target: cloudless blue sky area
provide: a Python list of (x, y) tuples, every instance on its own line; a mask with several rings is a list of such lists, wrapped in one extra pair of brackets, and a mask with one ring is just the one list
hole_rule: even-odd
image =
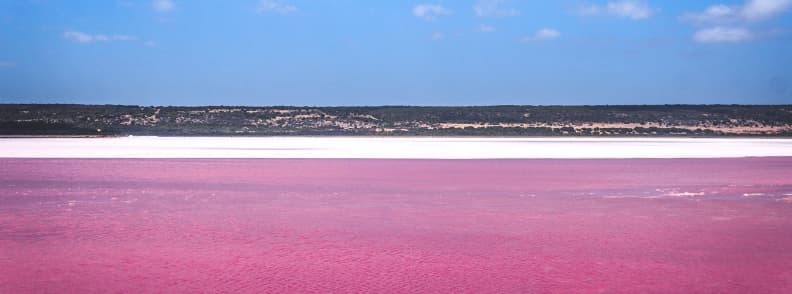
[(720, 103), (727, 104), (792, 104), (792, 0), (590, 1), (492, 1), (238, 0), (79, 0), (0, 0), (0, 103), (68, 103), (170, 105), (482, 105), (527, 104), (535, 105)]

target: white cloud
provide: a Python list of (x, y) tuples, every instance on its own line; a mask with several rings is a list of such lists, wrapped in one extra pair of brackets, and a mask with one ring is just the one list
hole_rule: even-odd
[(171, 0), (154, 0), (152, 3), (152, 7), (156, 12), (165, 13), (169, 12), (175, 9), (175, 3)]
[(645, 3), (633, 1), (624, 1), (620, 2), (609, 2), (607, 5), (607, 11), (611, 14), (634, 19), (644, 19), (649, 17), (653, 14), (653, 10)]
[(731, 43), (748, 41), (754, 38), (753, 34), (750, 30), (742, 28), (715, 27), (699, 30), (694, 34), (693, 39), (698, 42), (707, 43), (713, 43), (726, 42)]
[(284, 15), (296, 12), (299, 9), (295, 6), (291, 5), (275, 0), (261, 0), (256, 10), (257, 12), (262, 14), (269, 13), (275, 13)]
[(557, 30), (548, 28), (544, 28), (535, 32), (533, 35), (524, 37), (521, 40), (525, 42), (532, 41), (542, 41), (555, 39), (560, 37), (561, 33)]
[(431, 39), (434, 40), (441, 40), (445, 38), (445, 35), (443, 33), (439, 32), (436, 32), (432, 34)]
[(64, 38), (78, 42), (83, 43), (90, 43), (94, 41), (94, 39), (93, 35), (90, 35), (82, 32), (74, 31), (68, 31), (63, 34)]
[(650, 17), (655, 13), (655, 9), (649, 6), (646, 2), (640, 1), (627, 0), (625, 1), (615, 1), (609, 2), (604, 5), (597, 5), (593, 4), (585, 5), (579, 8), (578, 11), (581, 15), (610, 15), (633, 19), (636, 20), (646, 19)]
[(154, 47), (158, 46), (158, 43), (150, 40), (148, 40), (144, 42), (143, 45), (149, 47)]
[(137, 37), (133, 36), (125, 35), (114, 35), (110, 37), (113, 39), (111, 40), (124, 41), (132, 41), (137, 40)]
[(504, 8), (499, 5), (505, 1), (499, 0), (479, 0), (474, 4), (473, 8), (475, 15), (481, 17), (501, 17), (516, 16), (520, 14), (520, 11), (514, 8)]
[(88, 34), (83, 32), (75, 31), (67, 31), (62, 35), (66, 39), (81, 43), (103, 42), (118, 41), (133, 41), (137, 40), (137, 37), (128, 35), (122, 35), (118, 34), (114, 35), (96, 34), (97, 35)]
[(16, 64), (14, 62), (8, 61), (4, 61), (0, 60), (0, 68), (14, 67)]
[(693, 39), (698, 42), (708, 43), (721, 42), (729, 42), (734, 43), (748, 41), (755, 39), (761, 35), (772, 35), (775, 33), (758, 33), (751, 29), (749, 24), (771, 19), (789, 10), (792, 6), (792, 0), (748, 0), (742, 5), (728, 5), (720, 4), (707, 7), (703, 12), (695, 13), (687, 13), (680, 16), (680, 20), (698, 24), (718, 24), (731, 23), (731, 27), (718, 26), (698, 30), (693, 36)]
[(483, 24), (476, 29), (477, 32), (486, 33), (492, 32), (496, 31), (496, 28), (492, 26)]
[(106, 35), (101, 34), (97, 35), (94, 35), (94, 40), (99, 41), (132, 41), (137, 40), (137, 38), (133, 36), (125, 35)]
[(761, 21), (770, 19), (783, 13), (792, 7), (792, 0), (748, 0), (742, 5), (728, 5), (720, 4), (707, 7), (703, 12), (682, 14), (680, 20), (698, 23), (717, 23), (738, 22), (742, 21), (751, 22)]
[(792, 6), (792, 0), (750, 0), (745, 5), (741, 11), (741, 16), (745, 19), (751, 21), (759, 21), (771, 18), (784, 12)]
[(538, 30), (535, 34), (535, 38), (540, 40), (547, 39), (554, 39), (560, 37), (560, 32), (554, 29), (549, 29), (545, 28), (545, 29)]
[(704, 12), (698, 13), (691, 13), (685, 14), (680, 17), (681, 20), (695, 22), (724, 22), (733, 21), (739, 15), (740, 7), (731, 5), (724, 5), (715, 5), (707, 7)]
[(452, 13), (448, 9), (440, 5), (432, 4), (419, 4), (414, 7), (412, 12), (414, 16), (427, 20), (432, 20), (441, 15), (446, 15)]

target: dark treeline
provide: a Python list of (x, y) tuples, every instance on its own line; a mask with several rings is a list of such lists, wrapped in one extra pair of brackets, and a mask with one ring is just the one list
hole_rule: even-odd
[(792, 105), (698, 105), (594, 106), (490, 106), (444, 107), (389, 106), (373, 107), (303, 107), (283, 106), (261, 107), (237, 106), (166, 107), (102, 105), (47, 104), (0, 104), (0, 135), (99, 135), (112, 136), (135, 135), (186, 136), (240, 135), (255, 136), (290, 135), (473, 136), (792, 136)]

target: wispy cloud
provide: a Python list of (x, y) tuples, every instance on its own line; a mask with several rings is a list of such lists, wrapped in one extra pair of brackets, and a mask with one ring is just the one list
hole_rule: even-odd
[(608, 2), (604, 5), (589, 4), (583, 5), (578, 8), (577, 12), (582, 15), (609, 15), (627, 18), (635, 20), (640, 20), (650, 18), (655, 13), (656, 9), (650, 7), (648, 3), (641, 1), (625, 0), (627, 1), (616, 1)]
[(501, 17), (516, 16), (520, 14), (520, 10), (513, 8), (504, 8), (501, 4), (506, 1), (500, 0), (479, 0), (473, 5), (473, 10), (476, 16), (483, 17)]
[(256, 11), (261, 14), (271, 13), (275, 13), (283, 15), (290, 14), (295, 12), (299, 9), (295, 6), (288, 4), (275, 0), (261, 0), (257, 6)]
[(703, 12), (695, 13), (686, 13), (679, 17), (680, 20), (685, 21), (699, 23), (719, 23), (737, 21), (741, 7), (732, 5), (724, 5), (720, 4), (718, 5), (713, 5), (706, 8)]
[(11, 61), (6, 61), (0, 60), (0, 68), (5, 68), (17, 66), (15, 65), (17, 64)]
[(753, 39), (753, 33), (749, 30), (742, 28), (715, 27), (697, 31), (692, 38), (698, 42), (707, 43), (730, 42), (744, 42)]
[(436, 32), (432, 34), (431, 39), (436, 41), (441, 40), (445, 38), (445, 34), (444, 34), (441, 32)]
[(525, 42), (538, 41), (543, 41), (555, 39), (560, 38), (561, 34), (558, 30), (549, 28), (544, 28), (539, 30), (538, 30), (532, 35), (521, 38), (521, 41)]
[(476, 30), (478, 32), (484, 33), (495, 32), (496, 30), (496, 28), (492, 26), (484, 24), (480, 25), (479, 26)]
[(146, 40), (148, 41), (143, 42), (143, 45), (149, 47), (154, 47), (158, 46), (158, 43), (150, 40)]
[(64, 38), (73, 41), (81, 43), (105, 42), (118, 41), (133, 41), (137, 40), (137, 37), (128, 35), (117, 34), (113, 35), (97, 34), (90, 34), (78, 31), (66, 31), (63, 35)]
[(90, 43), (94, 41), (94, 36), (82, 32), (74, 31), (66, 31), (63, 35), (64, 38), (74, 41), (82, 43)]
[(175, 4), (172, 0), (155, 0), (152, 2), (152, 6), (155, 11), (161, 13), (165, 13), (170, 12), (175, 9), (176, 5)]
[(137, 40), (137, 37), (126, 35), (107, 35), (99, 34), (93, 36), (95, 41), (132, 41)]
[(701, 12), (683, 14), (680, 18), (680, 20), (697, 23), (717, 23), (740, 22), (755, 22), (767, 20), (777, 16), (792, 8), (792, 0), (750, 0), (741, 5), (733, 5), (719, 4), (710, 6)]
[(789, 9), (792, 5), (792, 0), (751, 0), (742, 8), (741, 13), (742, 17), (750, 21), (759, 21), (771, 18), (781, 14)]
[(685, 13), (678, 18), (682, 21), (687, 22), (697, 25), (714, 25), (716, 26), (697, 30), (693, 36), (693, 40), (704, 43), (713, 43), (722, 42), (732, 43), (743, 42), (756, 39), (761, 35), (768, 36), (776, 34), (771, 32), (766, 34), (758, 33), (751, 28), (751, 25), (760, 22), (769, 20), (782, 14), (792, 8), (792, 0), (748, 0), (742, 5), (733, 5), (719, 4), (706, 7), (703, 12), (689, 13)]
[(421, 18), (425, 20), (432, 20), (442, 15), (446, 15), (451, 13), (451, 11), (441, 5), (433, 4), (419, 4), (414, 7), (412, 11), (413, 15), (417, 17)]

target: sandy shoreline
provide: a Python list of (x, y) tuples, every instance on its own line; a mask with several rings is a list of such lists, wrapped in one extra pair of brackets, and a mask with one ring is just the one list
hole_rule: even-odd
[(116, 138), (0, 138), (0, 158), (356, 158), (409, 159), (511, 159), (552, 158), (722, 158), (792, 156), (792, 139), (719, 139), (661, 138), (461, 138), (457, 137), (439, 138), (310, 137), (277, 137), (255, 138), (227, 137), (124, 137)]

